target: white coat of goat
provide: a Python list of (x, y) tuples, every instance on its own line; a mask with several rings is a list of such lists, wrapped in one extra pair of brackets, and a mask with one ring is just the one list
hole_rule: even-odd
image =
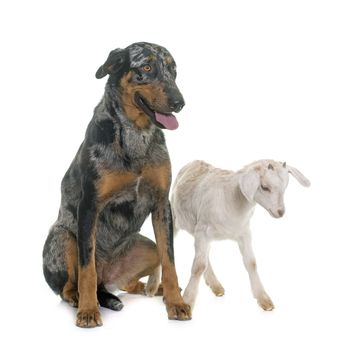
[(185, 230), (194, 236), (195, 242), (195, 256), (192, 267), (191, 278), (184, 292), (184, 301), (193, 307), (198, 291), (198, 287), (201, 276), (204, 272), (204, 279), (215, 295), (220, 296), (224, 294), (224, 289), (216, 277), (209, 260), (210, 241), (228, 239), (237, 241), (242, 255), (244, 264), (249, 276), (252, 292), (258, 303), (265, 310), (272, 310), (274, 306), (272, 301), (266, 292), (257, 272), (256, 260), (252, 248), (249, 224), (256, 203), (260, 204), (275, 218), (282, 217), (285, 211), (283, 196), (288, 183), (290, 173), (304, 186), (309, 186), (310, 182), (302, 173), (295, 168), (282, 163), (271, 160), (261, 160), (248, 165), (238, 172), (223, 170), (201, 161), (193, 161), (182, 168), (175, 181), (171, 198), (175, 232), (180, 229)]

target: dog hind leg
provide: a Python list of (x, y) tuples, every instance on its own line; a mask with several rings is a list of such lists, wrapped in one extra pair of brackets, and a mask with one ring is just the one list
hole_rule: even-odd
[(77, 278), (77, 247), (76, 240), (73, 234), (61, 226), (57, 225), (52, 227), (44, 246), (43, 255), (43, 269), (45, 278), (50, 287), (56, 294), (60, 294), (61, 298), (66, 301), (74, 307), (78, 307)]
[(97, 296), (100, 306), (116, 311), (120, 311), (124, 306), (121, 300), (116, 296), (111, 293), (110, 293), (105, 289), (104, 285), (100, 285), (97, 290)]
[[(156, 295), (160, 295), (162, 289), (160, 285), (160, 261), (156, 244), (151, 240), (139, 234), (138, 234), (134, 243), (125, 254), (118, 258), (114, 269), (118, 270), (118, 275), (115, 281), (108, 281), (117, 285), (119, 289), (127, 292), (131, 294), (139, 294), (151, 296)], [(149, 276), (147, 284), (140, 281), (140, 278), (144, 277)]]

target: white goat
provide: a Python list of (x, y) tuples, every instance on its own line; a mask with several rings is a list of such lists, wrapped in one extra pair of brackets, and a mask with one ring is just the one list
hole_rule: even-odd
[(265, 291), (258, 274), (255, 257), (252, 249), (249, 222), (257, 202), (266, 209), (273, 217), (278, 218), (282, 217), (285, 211), (283, 196), (288, 183), (290, 173), (304, 186), (309, 186), (310, 182), (301, 172), (291, 166), (270, 160), (261, 160), (253, 163), (236, 172), (216, 168), (202, 161), (193, 161), (181, 169), (175, 181), (171, 200), (174, 220), (174, 232), (182, 229), (187, 231), (195, 237), (195, 256), (192, 267), (191, 278), (184, 292), (184, 301), (193, 307), (198, 291), (198, 287), (201, 276), (204, 272), (205, 280), (216, 296), (224, 295), (224, 289), (216, 277), (209, 261), (209, 250), (211, 241), (215, 240), (230, 239), (237, 241), (242, 255), (245, 267), (249, 275), (252, 292), (258, 303), (265, 310), (272, 310), (275, 306)]

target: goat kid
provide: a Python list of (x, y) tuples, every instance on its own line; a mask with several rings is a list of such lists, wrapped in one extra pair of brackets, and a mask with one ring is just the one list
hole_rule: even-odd
[(209, 260), (210, 241), (229, 239), (237, 241), (245, 267), (248, 272), (253, 295), (262, 309), (269, 311), (274, 308), (273, 302), (267, 294), (259, 277), (255, 258), (251, 243), (251, 235), (249, 224), (256, 202), (264, 208), (275, 218), (281, 218), (285, 212), (283, 196), (289, 180), (289, 173), (293, 175), (301, 185), (306, 187), (310, 186), (310, 182), (299, 170), (284, 163), (268, 160), (259, 160), (236, 172), (216, 168), (202, 161), (194, 161), (188, 164), (181, 169), (175, 181), (171, 200), (172, 206), (175, 232), (181, 229), (185, 230), (194, 236), (195, 242), (195, 256), (192, 267), (191, 278), (184, 292), (184, 301), (193, 307), (198, 291), (199, 282), (203, 272), (206, 283), (217, 297), (224, 295), (224, 289), (215, 275)]

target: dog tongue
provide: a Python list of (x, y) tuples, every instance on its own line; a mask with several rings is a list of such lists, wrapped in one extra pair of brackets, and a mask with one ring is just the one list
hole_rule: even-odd
[(179, 125), (177, 120), (175, 116), (172, 114), (167, 115), (159, 113), (160, 112), (155, 112), (155, 117), (158, 123), (162, 124), (166, 129), (173, 130), (177, 129)]

